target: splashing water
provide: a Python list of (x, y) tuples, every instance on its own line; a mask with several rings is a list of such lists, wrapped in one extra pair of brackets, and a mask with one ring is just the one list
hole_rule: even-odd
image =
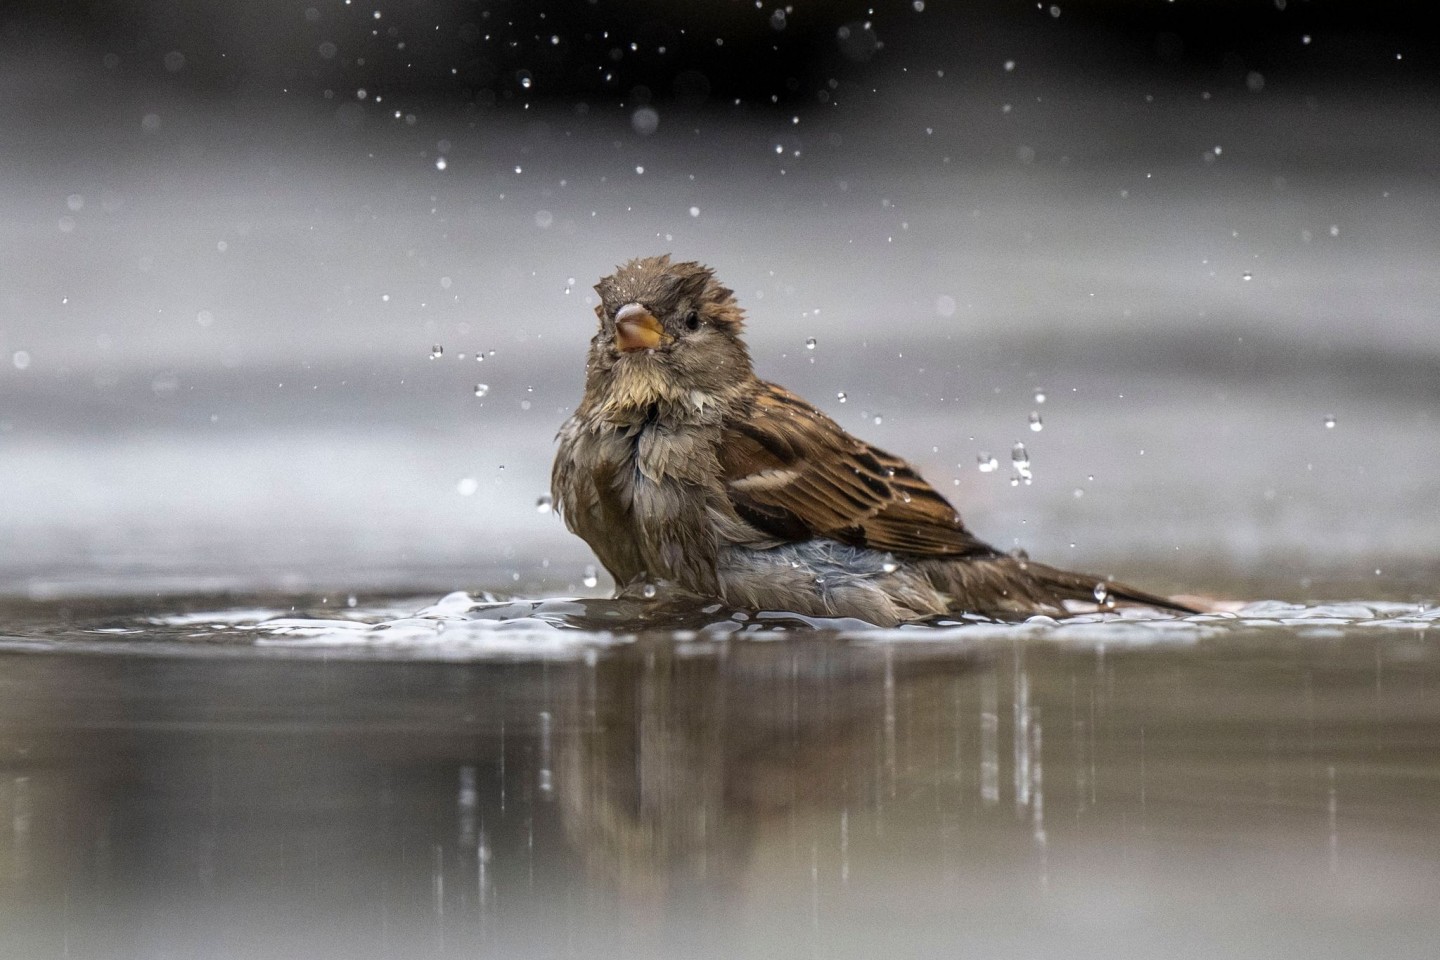
[[(969, 647), (977, 644), (1051, 641), (1069, 646), (1116, 646), (1191, 645), (1202, 641), (1250, 644), (1268, 637), (1308, 639), (1323, 642), (1358, 631), (1418, 639), (1440, 637), (1440, 603), (1357, 602), (1307, 605), (1275, 601), (1221, 604), (1217, 612), (1185, 616), (1139, 608), (1117, 608), (1105, 582), (1094, 585), (1095, 605), (1063, 620), (1039, 615), (1017, 622), (1003, 622), (972, 615), (957, 615), (884, 629), (854, 619), (815, 617), (783, 611), (744, 611), (668, 598), (655, 583), (641, 588), (644, 598), (511, 600), (456, 592), (429, 603), (401, 598), (353, 604), (342, 595), (335, 603), (296, 608), (285, 603), (208, 610), (177, 601), (175, 613), (139, 615), (95, 612), (90, 619), (40, 623), (6, 622), (0, 632), (0, 650), (48, 649), (93, 654), (164, 653), (202, 657), (223, 655), (239, 645), (304, 656), (423, 659), (442, 661), (573, 658), (627, 643), (642, 635), (659, 639), (721, 641), (733, 637), (821, 631), (856, 644), (893, 643)], [(599, 582), (595, 566), (588, 566), (583, 581), (591, 589)]]
[(1026, 486), (1032, 483), (1033, 475), (1031, 468), (1031, 463), (1028, 452), (1022, 442), (1017, 442), (1012, 449), (1011, 455), (1013, 474), (1011, 481), (1012, 486), (1018, 485), (1023, 482)]

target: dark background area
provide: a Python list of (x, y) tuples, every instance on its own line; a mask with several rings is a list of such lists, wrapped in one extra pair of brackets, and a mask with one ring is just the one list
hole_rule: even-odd
[(119, 82), (164, 82), (214, 97), (321, 94), (347, 98), (355, 88), (464, 103), (579, 101), (598, 103), (776, 103), (788, 109), (831, 99), (837, 83), (878, 83), (902, 66), (992, 76), (995, 56), (1023, 56), (1088, 79), (1147, 78), (1159, 82), (1203, 81), (1223, 90), (1324, 82), (1348, 85), (1434, 83), (1437, 48), (1426, 41), (1427, 5), (1401, 2), (1355, 3), (1265, 0), (1034, 3), (1023, 0), (766, 4), (727, 0), (680, 4), (648, 0), (571, 0), (567, 2), (320, 2), (142, 2), (86, 3), (19, 0), (0, 13), (0, 36), (15, 55), (51, 56), (61, 47), (105, 69)]

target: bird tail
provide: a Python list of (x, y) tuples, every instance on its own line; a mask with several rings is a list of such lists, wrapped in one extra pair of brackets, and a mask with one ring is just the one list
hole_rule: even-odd
[(1073, 600), (1096, 603), (1103, 609), (1117, 604), (1135, 604), (1185, 614), (1197, 614), (1203, 611), (1173, 599), (1144, 591), (1129, 585), (1086, 574), (1058, 569), (1034, 561), (1024, 560), (1021, 565), (1025, 572), (1038, 586), (1062, 600)]

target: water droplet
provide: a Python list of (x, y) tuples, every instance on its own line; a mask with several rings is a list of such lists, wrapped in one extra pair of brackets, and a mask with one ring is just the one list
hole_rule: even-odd
[(1242, 281), (1247, 282), (1251, 281), (1253, 278), (1253, 273), (1249, 271), (1245, 271), (1242, 275)]
[(593, 565), (588, 565), (584, 568), (582, 582), (586, 588), (593, 588), (597, 586), (598, 582), (597, 568)]
[(477, 492), (478, 488), (478, 481), (472, 477), (464, 477), (457, 482), (456, 489), (458, 494), (462, 496), (470, 496)]
[(12, 364), (18, 370), (25, 370), (31, 365), (31, 356), (27, 351), (21, 350), (13, 352), (12, 359)]
[(448, 166), (446, 158), (440, 157), (435, 160), (435, 166), (437, 170), (444, 171)]
[(430, 354), (430, 359), (433, 360), (440, 359), (443, 355), (443, 346), (438, 344), (432, 346)]
[(548, 493), (539, 497), (536, 502), (536, 508), (537, 512), (543, 514), (551, 512), (553, 504), (552, 498)]
[(1326, 429), (1333, 429), (1336, 425), (1337, 421), (1335, 415), (1327, 415), (1324, 419), (1324, 425)]
[(1042, 405), (1045, 403), (1047, 398), (1045, 390), (1042, 388), (1036, 388), (1034, 392), (1034, 402), (1038, 405)]
[(1041, 416), (1038, 411), (1032, 411), (1029, 416), (1029, 426), (1032, 432), (1040, 432), (1043, 428), (1043, 424)]
[(642, 595), (647, 599), (653, 599), (657, 593), (657, 587), (653, 584), (647, 583), (642, 588)]
[(1093, 589), (1093, 594), (1097, 603), (1107, 606), (1111, 605), (1110, 596), (1108, 587), (1103, 581), (1095, 585)]
[(876, 414), (873, 418), (874, 425), (881, 425), (883, 422), (883, 418), (880, 414)]
[(836, 395), (838, 402), (843, 403), (847, 402), (848, 397), (844, 391), (839, 391)]
[(1033, 477), (1029, 455), (1023, 443), (1018, 442), (1013, 445), (1011, 457), (1014, 474), (1012, 478), (1012, 485), (1017, 485), (1022, 482), (1028, 485), (1032, 482)]
[(481, 383), (474, 386), (474, 395), (478, 398), (484, 398), (488, 393), (490, 388), (488, 384)]
[(995, 471), (999, 465), (998, 461), (994, 456), (987, 452), (980, 452), (977, 457), (977, 463), (979, 471), (983, 473), (990, 473)]
[(817, 343), (816, 338), (812, 337), (806, 339), (805, 344), (807, 350), (814, 350)]
[(653, 107), (643, 106), (636, 109), (631, 116), (631, 126), (634, 131), (644, 137), (654, 133), (658, 128), (660, 118), (658, 113)]
[(898, 564), (892, 560), (888, 560), (882, 564), (882, 570), (886, 573), (893, 573), (899, 568)]
[(690, 216), (693, 218), (698, 218), (700, 215), (700, 208), (697, 206), (691, 206), (688, 211)]

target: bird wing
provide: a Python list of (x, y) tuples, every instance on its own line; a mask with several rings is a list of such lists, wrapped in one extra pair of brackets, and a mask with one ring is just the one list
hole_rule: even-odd
[(923, 557), (995, 556), (997, 551), (975, 538), (964, 526), (958, 512), (906, 462), (857, 439), (804, 400), (776, 385), (765, 383), (723, 426), (719, 457), (729, 498), (738, 516), (767, 536), (786, 543), (820, 537), (895, 553)]

